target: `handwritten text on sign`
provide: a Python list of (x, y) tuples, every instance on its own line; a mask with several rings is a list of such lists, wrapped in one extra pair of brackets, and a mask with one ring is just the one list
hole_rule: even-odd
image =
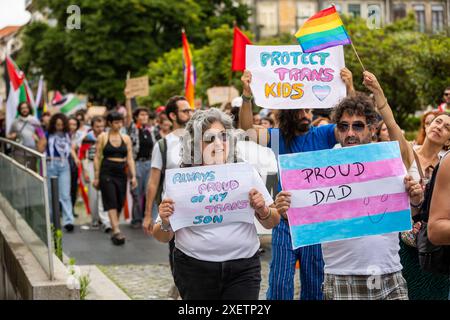
[(314, 53), (303, 53), (300, 46), (258, 46), (246, 45), (246, 67), (252, 74), (251, 88), (257, 105), (268, 108), (279, 109), (314, 108), (330, 108), (335, 106), (340, 100), (346, 96), (346, 88), (340, 77), (340, 70), (345, 66), (343, 48), (339, 46), (330, 48)]
[(174, 231), (184, 227), (198, 226), (212, 224), (224, 224), (232, 222), (244, 222), (253, 224), (254, 214), (254, 210), (250, 207), (249, 198), (249, 192), (252, 187), (251, 185), (253, 178), (253, 168), (248, 163), (235, 163), (237, 164), (218, 165), (186, 168), (172, 169), (166, 171), (165, 188), (166, 192), (165, 197), (171, 198), (175, 203), (175, 209), (174, 213), (170, 218), (171, 226)]
[(336, 149), (285, 155), (280, 155), (279, 160), (282, 189), (291, 192), (292, 196), (291, 208), (287, 211), (292, 239), (293, 248), (320, 243), (371, 235), (411, 230), (411, 215), (408, 195), (404, 187), (403, 179), (406, 173), (401, 157), (398, 142), (383, 142)]

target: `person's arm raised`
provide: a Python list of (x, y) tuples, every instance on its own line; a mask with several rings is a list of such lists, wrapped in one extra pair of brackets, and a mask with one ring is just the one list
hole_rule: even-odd
[(126, 107), (126, 111), (125, 124), (126, 128), (128, 129), (132, 122), (133, 121), (132, 116), (132, 109), (131, 102), (130, 89), (129, 91), (126, 87), (124, 91), (124, 92), (126, 99), (126, 104), (125, 102)]
[[(253, 125), (253, 112), (251, 99), (253, 98), (252, 93), (250, 86), (252, 76), (251, 71), (245, 70), (241, 78), (243, 86), (243, 90), (242, 97), (243, 101), (239, 113), (239, 128), (247, 132), (251, 140), (264, 146), (268, 143), (270, 137), (267, 129), (261, 126)], [(266, 135), (266, 137), (263, 136)], [(262, 137), (262, 139), (259, 138)]]
[(387, 127), (391, 141), (397, 141), (399, 142), (402, 158), (406, 168), (409, 169), (413, 161), (414, 157), (413, 153), (412, 148), (404, 136), (401, 129), (395, 120), (391, 107), (390, 107), (382, 89), (375, 75), (367, 71), (364, 71), (363, 74), (364, 79), (363, 84), (373, 93), (377, 108)]

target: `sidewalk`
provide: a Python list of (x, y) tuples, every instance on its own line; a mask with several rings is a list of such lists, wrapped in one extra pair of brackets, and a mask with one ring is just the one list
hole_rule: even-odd
[[(132, 229), (126, 221), (121, 221), (121, 229), (127, 240), (124, 246), (117, 247), (111, 243), (110, 235), (98, 230), (92, 230), (89, 226), (90, 219), (78, 204), (77, 208), (80, 215), (76, 220), (74, 232), (70, 233), (63, 232), (63, 250), (67, 256), (75, 259), (77, 265), (81, 266), (83, 270), (90, 269), (94, 280), (105, 290), (114, 290), (110, 293), (117, 299), (137, 299), (141, 300), (170, 299), (168, 293), (173, 282), (168, 261), (168, 245), (160, 242), (151, 237), (146, 236), (141, 229)], [(262, 246), (265, 250), (261, 257), (262, 275), (260, 299), (265, 300), (268, 283), (268, 274), (271, 255), (271, 236), (260, 236)], [(108, 299), (108, 295), (100, 292), (91, 292), (87, 299)], [(297, 269), (295, 281), (295, 300), (299, 295), (299, 278)], [(104, 278), (103, 274), (116, 285), (108, 284), (108, 279)]]

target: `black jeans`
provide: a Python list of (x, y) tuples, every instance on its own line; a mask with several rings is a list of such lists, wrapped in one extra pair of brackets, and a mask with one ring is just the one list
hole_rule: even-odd
[(183, 300), (258, 300), (260, 288), (261, 276), (261, 264), (258, 251), (253, 257), (226, 261), (224, 262), (211, 262), (199, 260), (191, 257), (178, 250), (180, 249), (174, 248), (174, 269), (173, 271), (175, 283)]

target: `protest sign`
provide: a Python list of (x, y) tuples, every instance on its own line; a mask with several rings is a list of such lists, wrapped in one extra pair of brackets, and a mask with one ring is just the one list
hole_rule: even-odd
[(129, 91), (130, 91), (129, 95), (132, 97), (144, 96), (148, 96), (149, 94), (149, 80), (148, 76), (142, 76), (144, 77), (131, 78), (126, 80), (126, 86)]
[(227, 87), (214, 87), (210, 88), (207, 90), (208, 102), (210, 106), (216, 104), (222, 103), (231, 102), (231, 100), (239, 96), (239, 93), (237, 89), (231, 86)]
[(403, 231), (411, 229), (411, 216), (409, 200), (403, 181), (406, 171), (401, 158), (398, 142), (382, 142), (335, 149), (284, 155), (279, 155), (279, 162), (282, 190), (292, 192), (291, 207), (287, 213), (289, 222), (293, 248), (345, 239)]
[(106, 114), (107, 108), (108, 107), (102, 106), (92, 106), (87, 109), (87, 114), (86, 114), (89, 119), (91, 119), (95, 116), (103, 116)]
[(250, 164), (244, 163), (236, 163), (234, 164), (204, 166), (185, 168), (170, 169), (166, 171), (165, 186), (165, 197), (171, 198), (175, 203), (175, 210), (170, 219), (171, 226), (174, 231), (184, 227), (191, 227), (215, 224), (226, 224), (234, 222), (254, 223), (254, 210), (250, 207), (249, 196), (249, 192), (252, 188), (253, 174), (253, 169)]
[(324, 108), (333, 108), (340, 100), (346, 96), (345, 84), (340, 77), (340, 70), (345, 67), (344, 55), (342, 46), (338, 46), (312, 53), (303, 53), (300, 46), (259, 46), (247, 45), (246, 50), (246, 67), (252, 74), (251, 87), (255, 100), (256, 105), (266, 108), (273, 109)]

